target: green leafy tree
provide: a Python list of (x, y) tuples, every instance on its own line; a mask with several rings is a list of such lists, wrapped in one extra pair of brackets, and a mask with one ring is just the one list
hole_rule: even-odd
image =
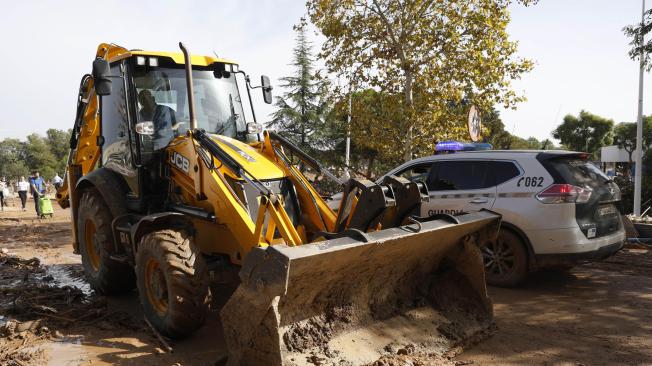
[(482, 116), (482, 120), (484, 141), (490, 143), (494, 149), (509, 149), (512, 141), (512, 136), (505, 128), (504, 124), (500, 118), (499, 112), (495, 109), (491, 109), (490, 112)]
[(568, 115), (564, 117), (563, 123), (556, 128), (552, 133), (553, 137), (561, 141), (563, 145), (572, 150), (590, 152), (596, 159), (600, 147), (610, 145), (612, 141), (612, 137), (613, 121), (590, 113), (586, 111), (582, 110), (578, 116)]
[(512, 135), (512, 140), (509, 146), (510, 150), (541, 150), (543, 145), (542, 141), (537, 140), (536, 137), (529, 137), (526, 139), (516, 136)]
[(55, 160), (55, 164), (52, 168), (59, 174), (62, 175), (65, 170), (68, 156), (70, 135), (71, 135), (71, 130), (66, 131), (55, 129), (48, 129), (46, 133), (46, 139)]
[(25, 163), (25, 144), (16, 139), (8, 138), (0, 142), (0, 177), (5, 177), (10, 180), (15, 180), (21, 176), (27, 176), (29, 170)]
[(652, 40), (649, 36), (647, 41), (644, 41), (645, 36), (649, 34), (652, 29), (652, 9), (645, 11), (645, 13), (641, 23), (633, 24), (635, 25), (629, 25), (623, 28), (623, 31), (626, 36), (631, 39), (630, 44), (631, 47), (628, 53), (633, 60), (639, 60), (642, 50), (644, 59), (643, 59), (645, 67), (649, 71), (652, 66), (650, 62), (650, 53), (652, 53)]
[[(616, 125), (613, 131), (613, 143), (628, 153), (628, 160), (631, 167), (633, 153), (636, 149), (636, 143), (637, 127), (636, 123), (623, 122)], [(652, 116), (644, 116), (643, 133), (643, 150), (645, 151), (652, 143)]]
[(450, 116), (446, 104), (450, 101), (460, 102), (464, 97), (484, 111), (499, 103), (511, 108), (523, 99), (512, 91), (510, 82), (531, 69), (532, 62), (516, 57), (517, 44), (509, 39), (506, 30), (509, 21), (508, 0), (445, 0), (441, 1), (423, 0), (308, 0), (307, 4), (309, 17), (326, 38), (320, 54), (325, 60), (329, 70), (348, 79), (355, 88), (372, 88), (402, 98), (395, 108), (401, 117), (385, 128), (383, 139), (386, 143), (383, 149), (398, 150), (404, 161), (421, 152), (431, 152), (436, 139), (440, 134), (462, 136), (464, 115)]
[[(400, 149), (388, 148), (387, 134), (391, 131), (391, 126), (401, 119), (401, 109), (397, 107), (400, 103), (401, 96), (381, 92), (371, 89), (367, 89), (352, 94), (351, 112), (352, 116), (350, 130), (352, 145), (352, 161), (358, 171), (363, 171), (365, 176), (371, 177), (383, 174), (392, 167), (398, 165), (402, 160)], [(346, 118), (348, 111), (348, 100), (343, 100), (336, 105), (338, 113), (336, 120), (343, 124), (342, 130), (346, 131)]]
[(56, 165), (56, 159), (50, 148), (48, 140), (37, 134), (33, 133), (27, 137), (25, 149), (25, 159), (27, 165), (31, 171), (38, 170), (45, 179), (52, 179), (55, 173)]
[(293, 60), (294, 74), (281, 79), (281, 86), (285, 91), (282, 95), (276, 98), (275, 104), (278, 109), (274, 114), (269, 126), (276, 129), (284, 135), (297, 143), (300, 147), (309, 151), (322, 147), (324, 140), (320, 132), (324, 124), (325, 117), (328, 113), (328, 102), (326, 96), (327, 86), (325, 82), (315, 74), (314, 60), (312, 55), (311, 46), (306, 34), (305, 25), (303, 21), (301, 25), (295, 27), (297, 33), (296, 46), (293, 53)]

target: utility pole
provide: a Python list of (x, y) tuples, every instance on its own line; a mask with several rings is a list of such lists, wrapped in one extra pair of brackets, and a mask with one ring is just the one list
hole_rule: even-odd
[(641, 212), (641, 198), (642, 176), (642, 152), (643, 116), (643, 93), (644, 71), (645, 64), (644, 61), (644, 38), (643, 27), (645, 20), (645, 0), (642, 0), (642, 19), (641, 24), (640, 47), (641, 45), (640, 54), (639, 88), (638, 105), (637, 127), (636, 148), (635, 175), (634, 204), (633, 211), (634, 215), (639, 216)]
[(350, 178), (349, 168), (350, 162), (350, 145), (351, 125), (352, 103), (352, 90), (349, 84), (349, 98), (348, 102), (347, 125), (347, 131), (345, 151), (345, 163), (344, 174), (346, 179)]

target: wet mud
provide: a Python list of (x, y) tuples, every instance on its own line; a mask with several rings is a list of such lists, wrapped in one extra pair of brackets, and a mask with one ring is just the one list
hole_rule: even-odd
[[(496, 326), (480, 331), (467, 324), (470, 333), (460, 334), (458, 322), (462, 322), (478, 310), (463, 304), (452, 308), (447, 304), (431, 304), (429, 312), (416, 305), (401, 316), (383, 313), (385, 324), (363, 334), (340, 332), (340, 328), (322, 325), (355, 321), (345, 307), (305, 327), (298, 327), (283, 341), (294, 350), (313, 350), (301, 354), (294, 363), (308, 365), (330, 365), (338, 356), (333, 349), (355, 353), (364, 339), (371, 336), (380, 338), (386, 346), (374, 361), (348, 364), (381, 366), (428, 365), (512, 365), (535, 364), (560, 365), (652, 365), (652, 262), (652, 252), (640, 248), (626, 250), (605, 261), (581, 266), (565, 271), (548, 271), (537, 274), (520, 289), (489, 288), (489, 294), (494, 304)], [(167, 351), (143, 320), (137, 293), (105, 298), (93, 293), (84, 280), (79, 256), (72, 254), (69, 212), (55, 208), (54, 219), (39, 220), (30, 212), (6, 211), (0, 214), (0, 365), (224, 365), (226, 348), (218, 311), (233, 289), (218, 287), (213, 288), (215, 303), (205, 326), (189, 339), (169, 342), (173, 352)], [(442, 345), (403, 341), (391, 331), (409, 324), (431, 324), (438, 323), (432, 328), (446, 340)], [(451, 313), (442, 315), (439, 309), (456, 309)], [(465, 344), (454, 344), (457, 339), (468, 339)], [(453, 284), (454, 279), (440, 285)]]

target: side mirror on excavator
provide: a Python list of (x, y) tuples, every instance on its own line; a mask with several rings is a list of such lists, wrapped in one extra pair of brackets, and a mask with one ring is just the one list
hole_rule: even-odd
[(263, 94), (264, 101), (267, 105), (272, 103), (272, 88), (269, 77), (262, 74), (261, 78), (261, 82)]
[(95, 91), (97, 95), (102, 96), (110, 95), (112, 90), (111, 79), (110, 80), (111, 74), (110, 67), (108, 61), (98, 58), (93, 61), (92, 70), (92, 76), (93, 78)]

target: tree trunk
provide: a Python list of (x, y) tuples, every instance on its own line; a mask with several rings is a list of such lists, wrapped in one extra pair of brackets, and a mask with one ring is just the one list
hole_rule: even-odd
[(368, 179), (371, 179), (373, 170), (373, 166), (375, 161), (375, 155), (373, 155), (369, 157), (369, 159), (366, 174)]
[(408, 70), (404, 70), (405, 74), (404, 96), (405, 106), (407, 116), (404, 116), (404, 122), (407, 125), (405, 142), (404, 147), (404, 160), (408, 161), (412, 159), (413, 145), (413, 133), (414, 123), (412, 120), (414, 114), (413, 111), (413, 77), (412, 72)]

